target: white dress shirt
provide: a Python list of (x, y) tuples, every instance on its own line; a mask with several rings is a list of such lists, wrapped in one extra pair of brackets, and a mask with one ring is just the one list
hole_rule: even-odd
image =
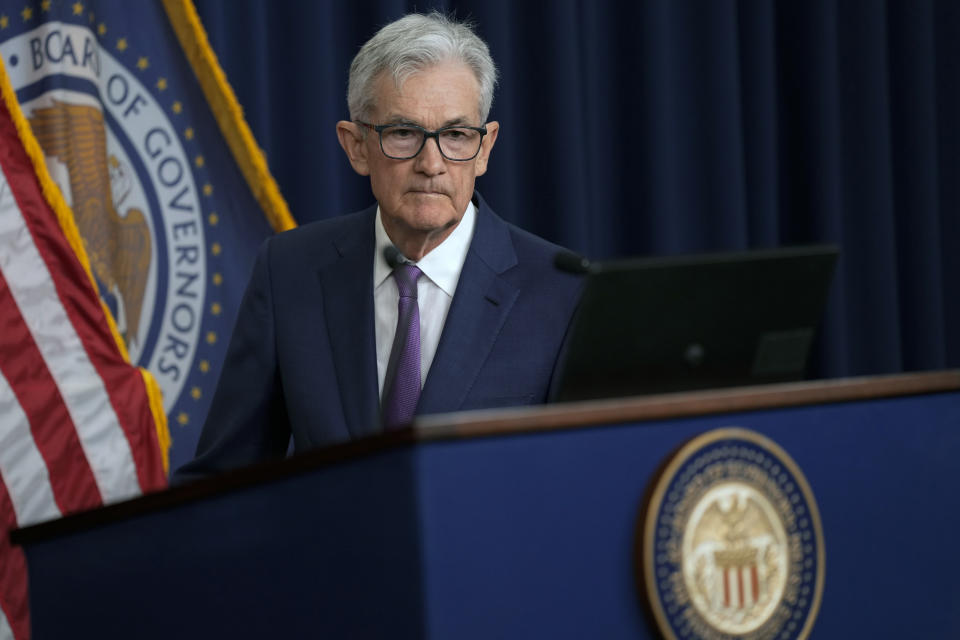
[[(420, 323), (421, 362), (421, 388), (434, 358), (442, 331), (472, 239), (476, 216), (474, 204), (469, 201), (467, 209), (460, 222), (446, 239), (415, 264), (423, 273), (418, 282), (418, 299)], [(384, 249), (392, 243), (384, 228), (378, 206), (375, 222), (376, 247), (374, 254), (373, 280), (376, 348), (379, 389), (382, 398), (386, 372), (395, 335), (398, 316), (398, 303), (399, 295), (395, 280), (391, 276), (392, 271), (383, 256)]]

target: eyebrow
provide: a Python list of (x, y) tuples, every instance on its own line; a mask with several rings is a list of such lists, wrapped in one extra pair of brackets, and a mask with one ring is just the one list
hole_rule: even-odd
[[(426, 129), (421, 123), (414, 120), (398, 114), (389, 114), (383, 122), (391, 124), (401, 124), (415, 125), (420, 127)], [(442, 124), (439, 128), (444, 128), (454, 126), (473, 126), (469, 124), (470, 120), (465, 116), (459, 116), (448, 120)]]

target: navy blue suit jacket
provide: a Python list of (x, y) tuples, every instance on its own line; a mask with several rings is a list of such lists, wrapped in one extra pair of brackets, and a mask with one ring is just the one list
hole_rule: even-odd
[[(296, 452), (381, 432), (376, 359), (372, 282), (375, 206), (362, 212), (309, 224), (270, 238), (261, 248), (241, 306), (222, 372), (194, 460), (181, 469), (180, 477), (204, 475), (285, 454), (292, 434)], [(546, 400), (559, 354), (579, 297), (581, 278), (557, 270), (552, 263), (558, 247), (501, 220), (477, 195), (477, 218), (473, 237), (433, 361), (422, 390), (417, 414), (540, 403)]]

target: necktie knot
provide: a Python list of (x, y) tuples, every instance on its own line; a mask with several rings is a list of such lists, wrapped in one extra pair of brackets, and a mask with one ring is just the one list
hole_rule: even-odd
[(417, 299), (417, 282), (422, 273), (420, 269), (414, 265), (410, 264), (403, 264), (396, 267), (392, 273), (397, 285), (400, 297)]

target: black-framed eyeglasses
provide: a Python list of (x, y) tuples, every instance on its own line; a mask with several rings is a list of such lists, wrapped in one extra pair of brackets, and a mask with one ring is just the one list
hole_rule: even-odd
[(487, 132), (486, 127), (457, 126), (443, 127), (432, 132), (414, 124), (395, 124), (375, 125), (357, 120), (356, 123), (378, 133), (381, 150), (389, 158), (401, 160), (411, 159), (420, 153), (428, 138), (434, 138), (442, 155), (449, 160), (461, 162), (471, 160), (478, 155), (483, 137)]

